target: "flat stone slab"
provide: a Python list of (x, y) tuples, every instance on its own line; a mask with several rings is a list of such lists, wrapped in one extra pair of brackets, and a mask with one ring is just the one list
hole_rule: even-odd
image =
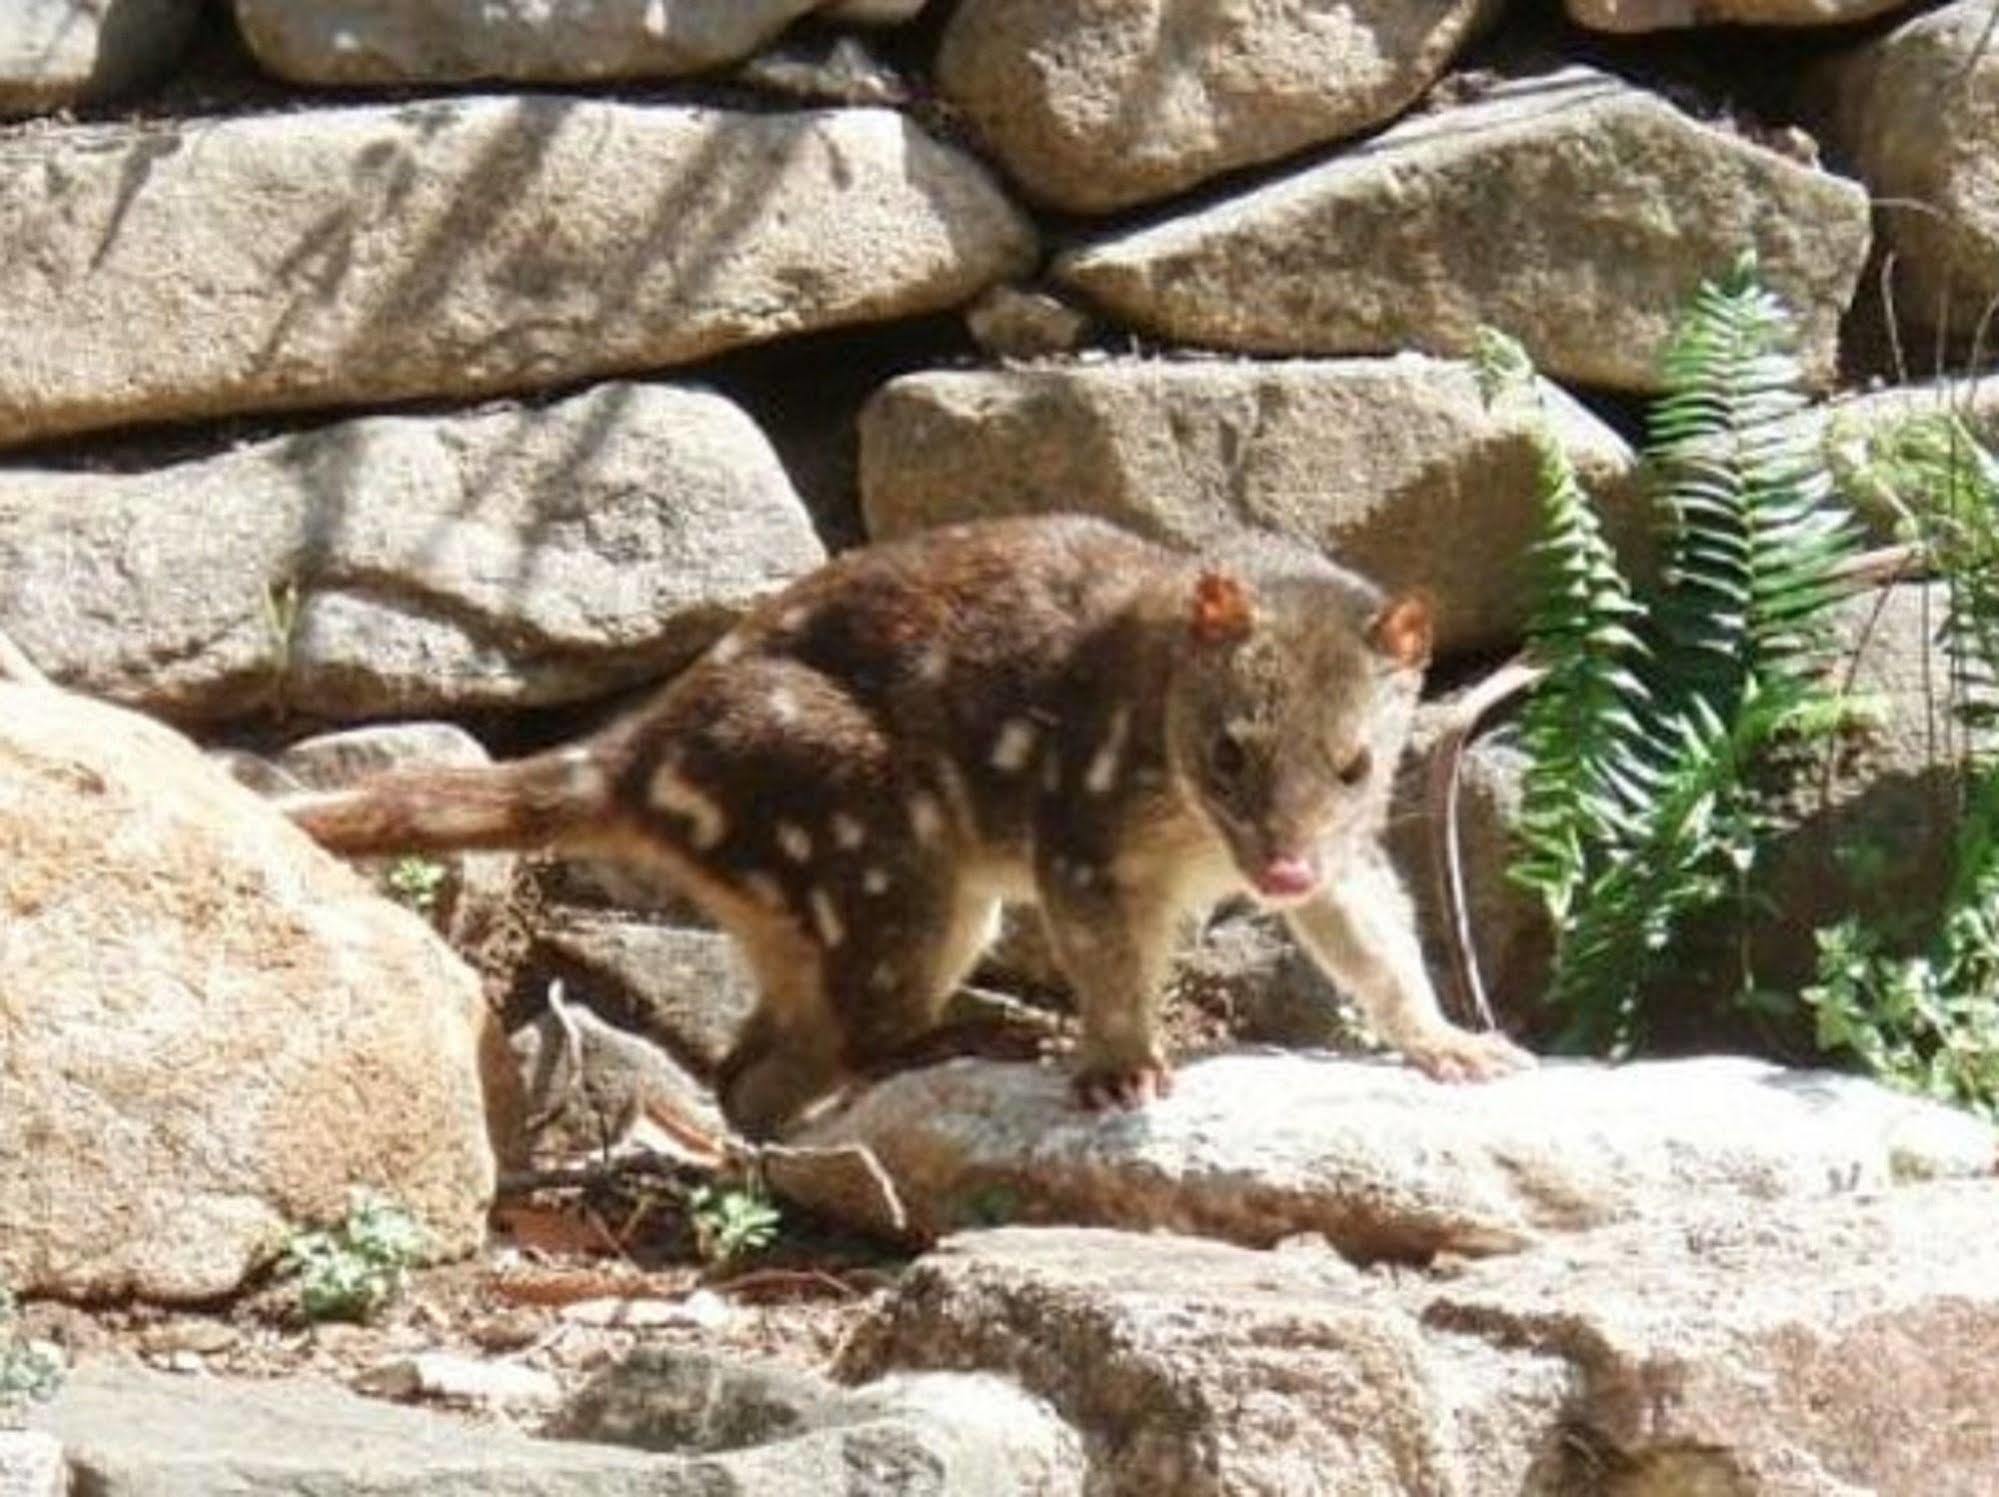
[(61, 1438), (81, 1488), (100, 1497), (569, 1497), (817, 1497), (836, 1492), (896, 1492), (921, 1497), (1064, 1497), (1081, 1492), (1074, 1438), (1040, 1406), (994, 1379), (939, 1376), (886, 1379), (878, 1388), (839, 1393), (839, 1415), (767, 1443), (688, 1454), (654, 1453), (613, 1444), (530, 1438), (508, 1429), (369, 1400), (316, 1380), (245, 1382), (169, 1375), (99, 1364), (83, 1367), (35, 1421)]
[(0, 469), (0, 624), (50, 676), (81, 690), (185, 721), (230, 719), (282, 707), (332, 719), (573, 701), (672, 672), (709, 643), (751, 602), (825, 559), (809, 516), (764, 436), (739, 408), (715, 393), (666, 386), (612, 382), (549, 406), (436, 417), (379, 417), (343, 422), (156, 471), (125, 474)]
[(1083, 1436), (1090, 1490), (1131, 1494), (1268, 1492), (1313, 1497), (1478, 1497), (1496, 1493), (1753, 1494), (1768, 1497), (1837, 1497), (1868, 1492), (1985, 1497), (1999, 1460), (1999, 1182), (1933, 1183), (1816, 1201), (1706, 1202), (1436, 1274), (1359, 1272), (1322, 1248), (1300, 1244), (1272, 1253), (1166, 1235), (1039, 1227), (962, 1233), (913, 1266), (850, 1337), (839, 1362), (845, 1376), (874, 1377), (889, 1369), (949, 1369), (1007, 1375), (1050, 1403)]
[(977, 164), (888, 109), (762, 114), (539, 95), (459, 99), (157, 124), (65, 128), (0, 140), (0, 261), (10, 268), (0, 312), (0, 445), (134, 422), (435, 396), (462, 399), (680, 364), (774, 337), (952, 307), (1033, 261), (1035, 233)]
[(1586, 68), (1503, 84), (1476, 102), (1413, 118), (1334, 158), (1213, 204), (1064, 254), (1054, 276), (1130, 326), (1162, 339), (1257, 354), (1379, 354), (1410, 346), (1441, 354), (1468, 354), (1481, 324), (1517, 336), (1545, 374), (1565, 382), (1643, 392), (1659, 389), (1658, 356), (1698, 282), (1724, 273), (1744, 249), (1755, 249), (1764, 279), (1800, 319), (1800, 355), (1812, 381), (1829, 385), (1835, 373), (1838, 328), (1868, 254), (1868, 199), (1862, 187), (1693, 120), (1654, 95)]
[[(1391, 587), (1427, 587), (1436, 598), (1439, 647), (1446, 652), (1510, 646), (1525, 624), (1527, 548), (1538, 535), (1538, 453), (1533, 402), (1511, 398), (1488, 408), (1468, 363), (1409, 354), (1375, 359), (1142, 361), (913, 374), (892, 380), (871, 398), (861, 418), (861, 491), (868, 533), (878, 540), (949, 522), (1044, 512), (1055, 495), (1063, 509), (1092, 513), (1167, 542), (1194, 548), (1244, 524), (1272, 529), (1314, 546)], [(1648, 522), (1629, 445), (1574, 400), (1544, 384), (1539, 407), (1620, 539), (1633, 539)]]
[(1132, 1114), (1088, 1114), (1075, 1107), (1060, 1067), (963, 1060), (891, 1078), (791, 1141), (812, 1146), (865, 1143), (894, 1181), (918, 1240), (965, 1226), (1019, 1221), (1175, 1230), (1264, 1247), (1296, 1234), (1321, 1233), (1339, 1251), (1360, 1259), (1517, 1251), (1543, 1235), (1656, 1216), (1696, 1201), (1743, 1205), (1883, 1188), (1903, 1180), (1990, 1174), (1999, 1155), (1999, 1134), (1975, 1117), (1856, 1078), (1729, 1057), (1612, 1066), (1567, 1061), (1481, 1085), (1443, 1086), (1399, 1065), (1304, 1054), (1225, 1054), (1182, 1065), (1172, 1097)]
[(414, 84), (498, 79), (546, 83), (675, 76), (709, 70), (749, 55), (822, 0), (592, 0), (584, 6), (462, 0), (235, 0), (236, 25), (261, 66), (281, 78), (308, 84)]

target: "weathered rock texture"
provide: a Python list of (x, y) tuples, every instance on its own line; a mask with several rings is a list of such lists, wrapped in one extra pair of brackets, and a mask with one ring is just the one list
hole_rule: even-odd
[(1816, 968), (1814, 930), (1856, 913), (1876, 929), (1925, 931), (1946, 897), (1962, 811), (1962, 772), (1940, 736), (1952, 666), (1948, 649), (1932, 637), (1947, 608), (1946, 584), (1904, 584), (1841, 603), (1834, 619), (1837, 635), (1853, 653), (1852, 687), (1872, 709), (1873, 725), (1848, 737), (1822, 784), (1814, 765), (1788, 797), (1789, 824), (1774, 841), (1758, 886), (1781, 914), (1763, 927), (1757, 946), (1760, 980), (1793, 991), (1810, 981)]
[(1661, 1220), (1608, 1228), (1521, 1257), (1485, 1260), (1452, 1277), (1363, 1275), (1306, 1246), (1273, 1254), (1159, 1235), (1021, 1229), (965, 1234), (918, 1263), (842, 1354), (849, 1376), (912, 1367), (1004, 1372), (1047, 1399), (1085, 1436), (1091, 1490), (1115, 1494), (1261, 1492), (1469, 1497), (1490, 1493), (1734, 1494), (1984, 1493), (1999, 1462), (1999, 1251), (1988, 1228), (1999, 1190), (1982, 1182), (1923, 1186), (1830, 1201), (1769, 1203), (1756, 1212), (1687, 1203)]
[(658, 1455), (610, 1444), (542, 1439), (359, 1398), (327, 1383), (301, 1381), (225, 1382), (92, 1365), (82, 1370), (36, 1421), (61, 1436), (82, 1489), (107, 1497), (193, 1497), (198, 1494), (270, 1494), (274, 1497), (365, 1497), (404, 1492), (459, 1497), (818, 1497), (835, 1492), (896, 1492), (921, 1497), (1063, 1497), (1081, 1492), (1075, 1438), (1041, 1406), (995, 1379), (929, 1375), (885, 1379), (878, 1387), (834, 1394), (838, 1416), (739, 1447)]
[[(1392, 587), (1429, 587), (1437, 599), (1439, 643), (1447, 651), (1508, 644), (1524, 623), (1524, 557), (1535, 531), (1538, 464), (1527, 402), (1485, 406), (1469, 365), (1416, 355), (1388, 359), (1272, 362), (1142, 362), (911, 375), (891, 382), (870, 401), (861, 419), (861, 489), (869, 534), (880, 539), (951, 521), (1061, 509), (1094, 513), (1163, 540), (1191, 547), (1245, 524), (1267, 527), (1313, 544)], [(1625, 442), (1567, 396), (1545, 387), (1542, 400), (1560, 440), (1603, 505), (1614, 530), (1636, 517), (1635, 460)]]
[(733, 1042), (735, 1034), (755, 1003), (755, 990), (730, 937), (716, 932), (627, 919), (570, 920), (542, 931), (543, 954), (576, 974), (578, 987), (602, 1005), (607, 998), (612, 1012), (702, 1075), (712, 1075)]
[(1573, 1384), (1562, 1361), (1524, 1349), (1510, 1359), (1475, 1343), (1439, 1345), (1383, 1287), (1324, 1251), (1266, 1253), (1186, 1238), (1069, 1229), (1007, 1230), (967, 1233), (918, 1262), (842, 1351), (841, 1371), (861, 1378), (897, 1367), (987, 1369), (1013, 1377), (1054, 1406), (1084, 1437), (1091, 1491), (1126, 1497), (1155, 1492), (1207, 1497), (1228, 1493), (1451, 1497), (1551, 1489), (1527, 1478), (1559, 1461), (1553, 1432)]
[(1916, 1187), (1811, 1204), (1772, 1205), (1755, 1213), (1701, 1209), (1584, 1236), (1518, 1260), (1473, 1265), (1462, 1278), (1421, 1295), (1426, 1327), (1504, 1347), (1530, 1346), (1561, 1357), (1579, 1372), (1582, 1397), (1571, 1409), (1595, 1446), (1627, 1464), (1618, 1493), (1981, 1493), (1999, 1466), (1999, 1251), (1988, 1228), (1999, 1190), (1989, 1181)]
[(530, 0), (314, 0), (235, 0), (236, 21), (245, 40), (264, 68), (288, 80), (317, 84), (427, 83), (495, 79), (546, 82), (676, 76), (710, 69), (749, 55), (820, 0), (576, 0), (557, 6)]
[(1657, 356), (1695, 286), (1754, 248), (1765, 280), (1799, 315), (1802, 356), (1814, 381), (1832, 380), (1839, 323), (1867, 254), (1867, 200), (1860, 187), (1694, 121), (1654, 96), (1582, 68), (1500, 86), (1481, 101), (1410, 120), (1327, 162), (1211, 206), (1064, 255), (1056, 276), (1140, 330), (1170, 340), (1256, 353), (1376, 353), (1412, 346), (1442, 353), (1467, 353), (1481, 323), (1516, 335), (1546, 374), (1588, 385), (1643, 391), (1658, 389)]
[(1270, 4), (1188, 4), (1181, 0), (966, 0), (953, 14), (937, 59), (939, 86), (1028, 193), (1056, 207), (1079, 212), (1105, 211), (1162, 197), (1222, 171), (1279, 157), (1309, 145), (1358, 133), (1402, 111), (1428, 87), (1477, 28), (1500, 8), (1491, 0), (1368, 0), (1339, 7), (1293, 0)]
[(1566, 0), (1566, 11), (1573, 20), (1594, 29), (1616, 33), (1634, 33), (1722, 24), (1782, 27), (1808, 27), (1847, 24), (1906, 7), (1911, 0)]
[(480, 1071), (487, 1017), (475, 979), (414, 916), (380, 899), (171, 731), (126, 712), (42, 689), (0, 685), (0, 1084), (8, 1124), (0, 1133), (0, 1280), (25, 1293), (195, 1301), (227, 1293), (278, 1250), (289, 1225), (341, 1217), (352, 1186), (393, 1194), (428, 1228), (440, 1253), (463, 1252), (480, 1241), (495, 1168), (485, 1129)]
[(0, 262), (11, 267), (0, 317), (0, 444), (132, 421), (439, 395), (465, 397), (674, 364), (787, 334), (949, 307), (1032, 259), (1034, 233), (975, 164), (891, 111), (852, 110), (765, 115), (527, 95), (143, 126), (84, 128), (0, 142)]
[[(691, 1125), (716, 1138), (726, 1129), (715, 1103), (701, 1083), (656, 1045), (609, 1023), (588, 1008), (552, 990), (546, 1011), (512, 1037), (509, 1044), (521, 1067), (529, 1147), (533, 1152), (562, 1160), (603, 1155), (630, 1142), (650, 1146), (662, 1140), (648, 1125), (663, 1112), (675, 1127)], [(676, 1135), (664, 1134), (664, 1146), (672, 1147)]]
[(47, 673), (82, 689), (186, 720), (230, 718), (280, 705), (333, 718), (571, 700), (671, 671), (708, 644), (748, 602), (824, 559), (809, 518), (764, 437), (739, 409), (715, 394), (653, 385), (608, 384), (549, 407), (435, 418), (389, 417), (352, 421), (147, 474), (0, 471), (0, 623)]
[[(869, 1477), (863, 1490), (930, 1493), (943, 1497), (1082, 1492), (1080, 1443), (1044, 1406), (999, 1378), (955, 1375), (892, 1376), (858, 1389), (845, 1389), (819, 1376), (773, 1365), (674, 1349), (637, 1353), (597, 1374), (558, 1414), (547, 1432), (572, 1440), (604, 1442), (682, 1456), (823, 1443), (805, 1437), (855, 1425), (847, 1457)], [(855, 1491), (852, 1483), (824, 1489)]]
[(1995, 1133), (1978, 1119), (1853, 1078), (1726, 1058), (1610, 1067), (1568, 1062), (1476, 1087), (1440, 1086), (1401, 1066), (1301, 1055), (1214, 1056), (1182, 1066), (1172, 1097), (1131, 1115), (1090, 1115), (1075, 1108), (1060, 1068), (962, 1061), (892, 1078), (796, 1140), (809, 1146), (867, 1143), (895, 1182), (919, 1239), (963, 1226), (1016, 1220), (1202, 1233), (1260, 1247), (1299, 1233), (1320, 1232), (1340, 1251), (1365, 1259), (1514, 1250), (1538, 1235), (1657, 1215), (1696, 1190), (1713, 1200), (1766, 1201), (1890, 1184), (1901, 1178), (1984, 1174), (1993, 1166)]
[(69, 1490), (68, 1472), (60, 1443), (46, 1434), (35, 1431), (0, 1429), (0, 1497), (67, 1497)]
[(1895, 257), (1896, 312), (1914, 327), (1967, 340), (1999, 292), (1999, 48), (1991, 45), (1991, 5), (1984, 0), (1960, 0), (1909, 22), (1855, 56), (1833, 62), (1821, 84), (1835, 96), (1828, 131), (1880, 203), (1881, 238)]
[(111, 96), (167, 69), (181, 50), (201, 11), (201, 0), (10, 0), (0, 11), (0, 115), (33, 112)]

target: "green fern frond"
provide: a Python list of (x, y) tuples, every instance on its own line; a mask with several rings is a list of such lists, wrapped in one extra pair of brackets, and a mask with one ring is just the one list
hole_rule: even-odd
[(1627, 1055), (1643, 1038), (1642, 992), (1660, 969), (1670, 941), (1687, 917), (1731, 897), (1753, 864), (1766, 822), (1748, 790), (1750, 768), (1777, 738), (1798, 728), (1802, 714), (1817, 710), (1820, 694), (1793, 682), (1747, 683), (1732, 718), (1724, 721), (1701, 697), (1665, 726), (1666, 765), (1641, 836), (1590, 886), (1563, 941), (1550, 995), (1556, 1006), (1571, 1016), (1562, 1045)]
[(1645, 648), (1636, 631), (1644, 619), (1571, 462), (1542, 409), (1531, 363), (1518, 342), (1489, 328), (1479, 330), (1474, 358), (1487, 404), (1509, 397), (1532, 401), (1533, 417), (1528, 428), (1538, 463), (1539, 540), (1531, 550), (1535, 600), (1527, 630), (1528, 653), (1546, 672), (1522, 711), (1519, 733), (1529, 759), (1516, 831), (1522, 848), (1508, 872), (1514, 881), (1539, 893), (1558, 925), (1566, 920), (1578, 889), (1598, 873), (1614, 847), (1638, 835), (1656, 778), (1642, 749), (1649, 699), (1636, 667)]
[(1666, 518), (1665, 594), (1658, 609), (1669, 646), (1660, 652), (1656, 683), (1662, 696), (1679, 706), (1697, 694), (1725, 718), (1750, 680), (1817, 679), (1828, 664), (1826, 613), (1845, 593), (1839, 569), (1858, 549), (1859, 533), (1846, 511), (1832, 503), (1831, 479), (1805, 423), (1790, 420), (1806, 408), (1802, 370), (1791, 351), (1796, 325), (1783, 303), (1757, 281), (1753, 259), (1746, 256), (1719, 282), (1703, 284), (1661, 362), (1665, 392), (1652, 411), (1647, 452)]

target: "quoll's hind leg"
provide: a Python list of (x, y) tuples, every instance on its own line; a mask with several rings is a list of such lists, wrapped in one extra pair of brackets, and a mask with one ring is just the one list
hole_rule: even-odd
[(914, 876), (925, 892), (910, 895), (895, 921), (859, 930), (850, 950), (832, 965), (830, 1000), (846, 1031), (848, 1068), (858, 1074), (874, 1079), (966, 1052), (991, 1026), (940, 1026), (940, 1015), (997, 931), (998, 900), (953, 883), (940, 868)]
[(839, 1087), (848, 1077), (843, 1061), (844, 1039), (826, 1002), (824, 956), (802, 938), (783, 950), (749, 948), (750, 963), (759, 983), (759, 1001), (718, 1070), (717, 1089), (724, 1117), (743, 1136), (760, 1141), (776, 1137), (810, 1105)]

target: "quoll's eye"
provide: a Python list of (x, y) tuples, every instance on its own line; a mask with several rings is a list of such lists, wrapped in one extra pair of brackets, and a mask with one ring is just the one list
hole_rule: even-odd
[(1209, 763), (1211, 771), (1218, 780), (1231, 781), (1238, 779), (1247, 768), (1247, 754), (1240, 742), (1232, 735), (1225, 733), (1214, 738), (1209, 749)]
[(1372, 758), (1370, 750), (1362, 746), (1338, 770), (1338, 778), (1342, 784), (1350, 787), (1359, 785), (1367, 778), (1372, 768)]

